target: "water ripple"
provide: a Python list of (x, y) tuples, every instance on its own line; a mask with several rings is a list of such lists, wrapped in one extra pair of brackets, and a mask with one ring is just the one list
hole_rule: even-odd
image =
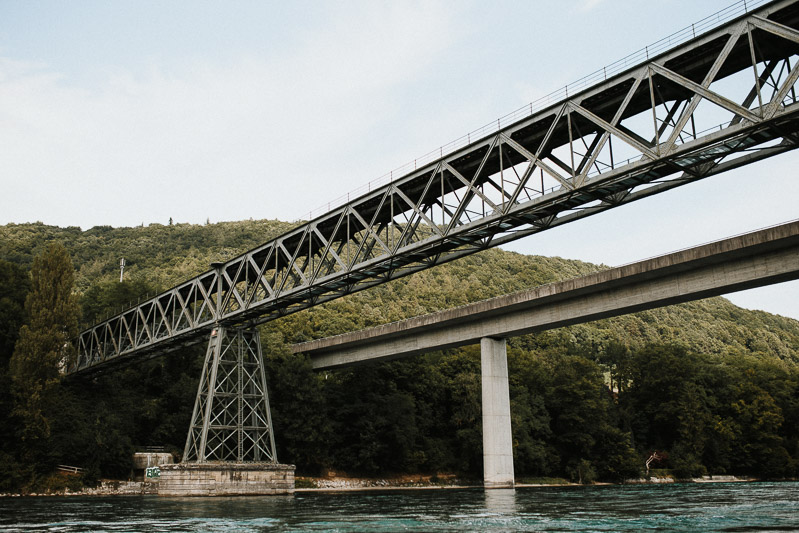
[(475, 489), (415, 491), (376, 491), (329, 493), (303, 493), (290, 497), (195, 498), (123, 497), (105, 498), (0, 498), (0, 531), (107, 532), (285, 532), (314, 531), (337, 532), (449, 531), (608, 532), (666, 531), (675, 532), (732, 532), (799, 531), (799, 482), (774, 483), (678, 484), (643, 486), (553, 487), (484, 491)]

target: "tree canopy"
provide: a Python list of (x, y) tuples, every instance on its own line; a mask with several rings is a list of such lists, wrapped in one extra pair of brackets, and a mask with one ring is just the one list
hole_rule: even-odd
[[(554, 476), (585, 482), (637, 477), (654, 451), (660, 459), (652, 468), (668, 468), (679, 477), (728, 473), (777, 478), (799, 475), (799, 321), (736, 307), (723, 298), (713, 298), (510, 339), (508, 355), (515, 469), (518, 478)], [(98, 227), (85, 231), (34, 224), (0, 226), (0, 287), (6, 288), (0, 303), (0, 346), (9, 354), (0, 361), (0, 401), (5, 406), (0, 419), (0, 480), (0, 488), (32, 486), (56, 463), (88, 467), (94, 476), (128, 476), (130, 455), (137, 446), (160, 445), (181, 453), (197, 388), (204, 346), (171, 353), (88, 380), (63, 380), (58, 371), (80, 322), (84, 325), (208, 269), (210, 261), (230, 258), (283, 232), (292, 225), (275, 221), (245, 221), (197, 226), (178, 223), (132, 228)], [(479, 347), (473, 346), (344, 370), (314, 373), (306, 359), (290, 354), (288, 344), (402, 319), (600, 270), (604, 266), (491, 249), (261, 325), (278, 454), (282, 461), (295, 463), (302, 474), (331, 470), (365, 474), (454, 472), (479, 479), (482, 465)], [(125, 281), (119, 282), (119, 258), (126, 257)]]
[(69, 363), (74, 351), (72, 343), (78, 332), (80, 309), (76, 295), (72, 292), (74, 276), (72, 263), (65, 248), (58, 243), (49, 243), (43, 253), (34, 258), (31, 270), (31, 289), (25, 301), (25, 309), (29, 323), (22, 326), (9, 365), (13, 392), (16, 399), (14, 413), (24, 424), (22, 440), (35, 442), (49, 436), (49, 422), (45, 414), (46, 404), (52, 400), (53, 391), (59, 380), (61, 372)]

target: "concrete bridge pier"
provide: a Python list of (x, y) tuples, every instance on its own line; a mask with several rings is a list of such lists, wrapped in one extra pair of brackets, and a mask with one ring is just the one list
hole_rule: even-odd
[(514, 486), (514, 474), (511, 423), (509, 399), (509, 388), (506, 343), (504, 338), (492, 338), (486, 337), (481, 339), (482, 410), (484, 471), (484, 488), (506, 488)]

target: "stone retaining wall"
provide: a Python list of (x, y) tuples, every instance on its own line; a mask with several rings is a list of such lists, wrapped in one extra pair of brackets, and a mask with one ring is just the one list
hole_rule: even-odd
[(161, 471), (158, 492), (158, 496), (215, 496), (294, 494), (294, 465), (263, 463), (243, 463), (235, 464), (213, 463), (183, 463), (161, 466)]
[(133, 454), (133, 466), (134, 470), (145, 470), (146, 468), (159, 466), (165, 464), (173, 464), (174, 462), (172, 454), (161, 452), (156, 453), (150, 452), (138, 452)]

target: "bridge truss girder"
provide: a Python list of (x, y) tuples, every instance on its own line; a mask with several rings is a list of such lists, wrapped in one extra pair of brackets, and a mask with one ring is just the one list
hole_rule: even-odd
[(469, 254), (492, 247), (796, 148), (799, 140), (799, 103), (796, 86), (799, 70), (799, 1), (777, 1), (706, 33), (443, 157), (184, 283), (80, 333), (77, 360), (70, 371), (80, 372), (113, 362), (171, 349), (198, 340), (215, 324), (257, 324)]

